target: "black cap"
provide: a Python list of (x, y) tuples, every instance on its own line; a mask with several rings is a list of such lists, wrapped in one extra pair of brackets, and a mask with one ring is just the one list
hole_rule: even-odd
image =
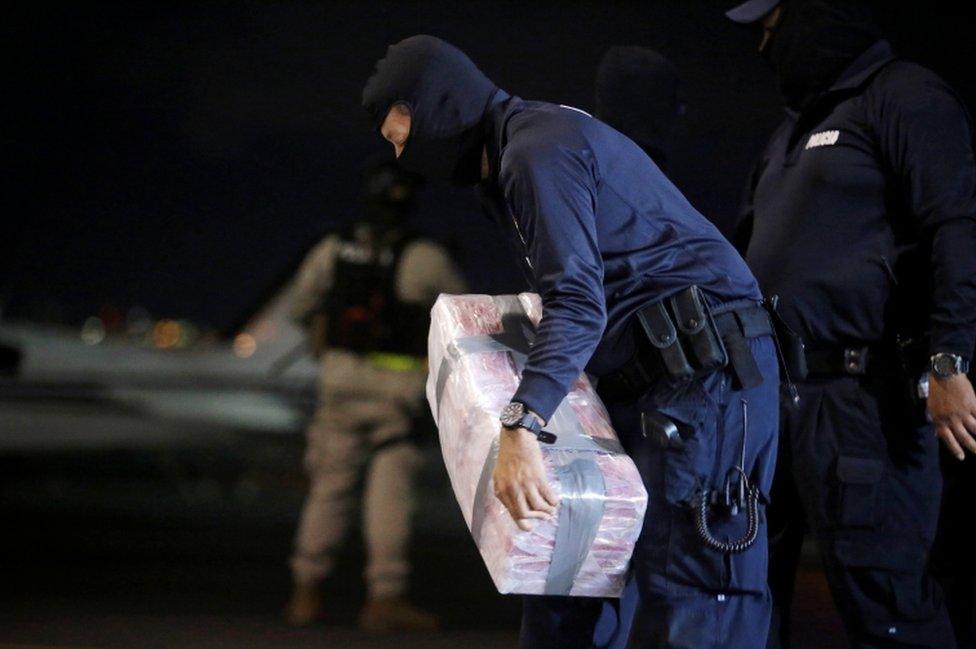
[(726, 17), (735, 22), (745, 24), (753, 23), (760, 20), (780, 4), (781, 0), (747, 0), (726, 12)]

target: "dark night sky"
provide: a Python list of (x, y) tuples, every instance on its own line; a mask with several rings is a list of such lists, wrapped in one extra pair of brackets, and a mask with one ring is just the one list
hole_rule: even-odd
[[(727, 228), (745, 175), (780, 113), (771, 76), (754, 52), (757, 34), (726, 22), (720, 10), (733, 3), (712, 1), (562, 2), (390, 2), (324, 3), (259, 2), (182, 4), (130, 3), (23, 4), (10, 11), (5, 28), (10, 45), (7, 145), (13, 236), (3, 237), (0, 298), (7, 316), (56, 317), (75, 323), (108, 301), (122, 308), (141, 303), (154, 313), (226, 328), (256, 306), (321, 234), (356, 213), (361, 162), (381, 146), (358, 104), (362, 85), (387, 44), (414, 33), (431, 33), (456, 43), (501, 87), (520, 96), (592, 108), (592, 85), (599, 56), (614, 44), (643, 44), (659, 50), (674, 61), (682, 76), (686, 106), (670, 175), (705, 215)], [(475, 289), (496, 292), (519, 286), (508, 253), (466, 192), (431, 186), (421, 223), (457, 250)], [(902, 50), (948, 77), (972, 107), (976, 94), (972, 46), (959, 10), (919, 1), (889, 11), (892, 37)]]

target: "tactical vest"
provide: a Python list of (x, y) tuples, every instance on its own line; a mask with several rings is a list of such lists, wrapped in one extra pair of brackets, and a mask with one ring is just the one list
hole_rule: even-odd
[(404, 302), (397, 297), (396, 284), (398, 268), (405, 249), (413, 240), (405, 238), (393, 246), (374, 252), (372, 248), (353, 239), (344, 237), (340, 241), (333, 278), (333, 285), (325, 301), (324, 308), (326, 319), (326, 346), (361, 353), (380, 353), (426, 356), (429, 309), (426, 305)]

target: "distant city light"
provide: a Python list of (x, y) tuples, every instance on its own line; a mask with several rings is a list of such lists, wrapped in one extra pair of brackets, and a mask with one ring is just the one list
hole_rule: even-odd
[(96, 345), (100, 343), (105, 339), (106, 333), (105, 327), (101, 319), (95, 316), (91, 316), (84, 321), (81, 331), (81, 338), (84, 343), (90, 345)]
[(105, 303), (100, 307), (98, 315), (106, 331), (111, 332), (115, 332), (121, 330), (124, 326), (124, 320), (121, 311), (115, 306), (109, 303)]
[(169, 349), (177, 346), (180, 342), (182, 335), (182, 327), (177, 321), (164, 319), (157, 322), (153, 328), (152, 333), (152, 342), (155, 347), (161, 349)]
[(236, 336), (233, 342), (233, 350), (235, 355), (241, 358), (249, 358), (256, 352), (257, 342), (252, 334), (242, 333)]

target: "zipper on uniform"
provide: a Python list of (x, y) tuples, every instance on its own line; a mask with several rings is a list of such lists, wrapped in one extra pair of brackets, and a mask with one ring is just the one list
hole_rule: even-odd
[[(523, 246), (523, 250), (527, 252), (527, 248), (528, 248), (526, 240), (517, 221), (513, 215), (511, 219), (514, 226), (517, 234)], [(530, 259), (527, 253), (524, 257), (525, 261), (531, 271), (532, 270), (534, 273), (534, 268)]]

